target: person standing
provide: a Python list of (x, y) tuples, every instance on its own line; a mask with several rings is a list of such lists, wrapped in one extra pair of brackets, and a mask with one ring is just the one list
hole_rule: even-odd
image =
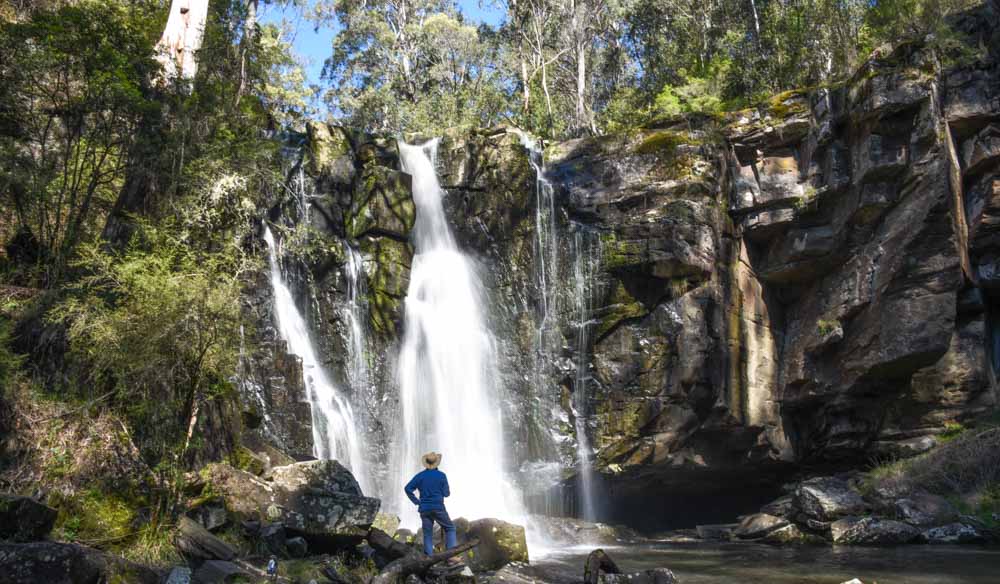
[[(430, 452), (422, 456), (422, 462), (425, 469), (414, 476), (404, 488), (406, 495), (418, 508), (422, 523), (424, 552), (428, 555), (433, 554), (433, 527), (435, 522), (440, 525), (445, 534), (445, 544), (447, 549), (456, 547), (457, 542), (455, 526), (450, 518), (443, 499), (451, 495), (447, 477), (442, 471), (438, 470), (442, 457), (440, 453)], [(419, 492), (419, 498), (415, 495), (415, 491)]]

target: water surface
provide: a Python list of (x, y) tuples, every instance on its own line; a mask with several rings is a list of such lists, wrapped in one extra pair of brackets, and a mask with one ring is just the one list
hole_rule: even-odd
[[(777, 547), (759, 544), (731, 543), (707, 544), (697, 543), (603, 547), (622, 569), (628, 572), (663, 567), (671, 569), (683, 584), (837, 584), (857, 577), (867, 584), (1000, 584), (1000, 548), (972, 546), (901, 546), (888, 548), (860, 547), (799, 546)], [(553, 551), (532, 563), (533, 576), (550, 582), (565, 583), (582, 581), (584, 560), (592, 548), (579, 546)]]

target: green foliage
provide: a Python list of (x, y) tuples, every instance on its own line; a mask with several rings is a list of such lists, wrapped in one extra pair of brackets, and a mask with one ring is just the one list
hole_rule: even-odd
[(327, 6), (342, 28), (334, 40), (333, 54), (326, 62), (324, 74), (332, 83), (326, 98), (332, 109), (346, 117), (351, 125), (377, 132), (397, 132), (412, 131), (437, 132), (455, 125), (486, 126), (497, 122), (506, 105), (496, 77), (497, 46), (491, 37), (462, 22), (451, 4), (440, 0), (419, 0), (402, 6), (386, 1), (335, 0)]
[(835, 320), (826, 320), (822, 319), (817, 322), (817, 332), (822, 338), (834, 332), (840, 325), (839, 321)]
[(125, 412), (140, 437), (156, 436), (154, 440), (139, 440), (154, 450), (146, 453), (154, 462), (167, 453), (161, 449), (177, 448), (183, 440), (188, 420), (203, 403), (224, 396), (232, 390), (225, 379), (234, 371), (239, 348), (238, 279), (240, 256), (229, 248), (213, 253), (199, 253), (178, 234), (184, 232), (171, 224), (159, 229), (146, 224), (123, 254), (109, 253), (97, 245), (84, 246), (75, 266), (87, 274), (69, 287), (69, 295), (49, 313), (51, 319), (66, 323), (72, 356), (89, 365), (94, 384), (114, 393), (114, 402)]
[(134, 502), (125, 500), (118, 496), (93, 489), (89, 489), (71, 496), (66, 496), (56, 493), (50, 499), (48, 503), (59, 510), (55, 527), (57, 537), (66, 540), (83, 542), (92, 544), (121, 542), (133, 534), (133, 522), (135, 518)]
[(42, 282), (54, 280), (77, 244), (101, 229), (100, 210), (112, 205), (123, 180), (126, 155), (141, 117), (159, 105), (148, 98), (143, 86), (156, 66), (152, 58), (151, 3), (137, 2), (129, 9), (120, 3), (85, 0), (50, 10), (35, 11), (30, 19), (0, 24), (0, 128), (0, 194), (6, 222), (29, 234), (41, 249), (39, 270)]

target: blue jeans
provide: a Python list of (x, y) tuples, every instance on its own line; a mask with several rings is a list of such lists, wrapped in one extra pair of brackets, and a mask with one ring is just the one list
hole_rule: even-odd
[(422, 522), (424, 553), (429, 556), (433, 553), (433, 530), (434, 522), (438, 523), (444, 531), (445, 535), (446, 548), (449, 549), (457, 546), (456, 531), (455, 527), (446, 510), (434, 510), (430, 511), (425, 511), (420, 513)]

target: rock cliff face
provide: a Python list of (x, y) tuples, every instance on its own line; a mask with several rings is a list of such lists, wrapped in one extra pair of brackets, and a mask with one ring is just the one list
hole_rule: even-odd
[[(546, 184), (539, 181), (523, 136), (512, 128), (450, 133), (440, 140), (437, 163), (450, 220), (464, 250), (478, 258), (491, 293), (490, 314), (497, 337), (515, 469), (537, 510), (572, 512), (551, 489), (574, 482), (579, 427), (587, 432), (598, 474), (603, 517), (651, 528), (710, 520), (712, 511), (685, 516), (702, 499), (723, 493), (730, 508), (711, 506), (720, 519), (770, 498), (777, 483), (801, 469), (858, 465), (875, 456), (908, 454), (927, 448), (947, 422), (961, 421), (995, 408), (1000, 329), (1000, 71), (996, 14), (985, 8), (960, 22), (976, 55), (960, 65), (944, 65), (932, 49), (909, 43), (870, 60), (852, 79), (834, 88), (779, 95), (760, 107), (714, 119), (691, 117), (635, 132), (548, 145), (544, 151)], [(371, 444), (389, 444), (395, 415), (393, 364), (399, 339), (412, 250), (409, 239), (415, 213), (407, 175), (400, 173), (394, 142), (317, 124), (312, 126), (292, 175), (308, 196), (292, 198), (269, 217), (284, 228), (286, 270), (299, 274), (299, 291), (331, 371), (359, 406)], [(301, 383), (270, 329), (266, 292), (246, 302), (262, 324), (252, 334), (270, 350), (247, 360), (260, 391), (253, 397), (269, 413), (260, 435), (285, 441), (306, 456), (308, 412), (301, 416)], [(363, 259), (365, 345), (360, 361), (351, 359), (351, 332), (344, 307), (355, 283), (348, 268), (351, 249)]]

